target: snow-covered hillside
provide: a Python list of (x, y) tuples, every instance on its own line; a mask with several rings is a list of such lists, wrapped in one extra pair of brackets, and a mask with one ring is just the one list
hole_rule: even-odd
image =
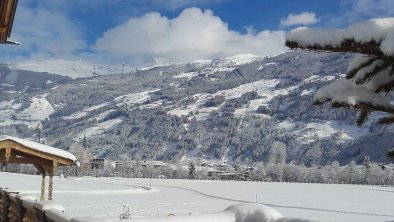
[(148, 70), (153, 68), (169, 66), (175, 64), (175, 63), (165, 58), (154, 58), (150, 63), (146, 64), (137, 70)]
[[(262, 221), (262, 213), (251, 214), (251, 208), (246, 205), (231, 208), (224, 211), (229, 206), (240, 203), (257, 203), (272, 207), (288, 218), (300, 218), (313, 221), (336, 222), (344, 222), (394, 221), (392, 210), (394, 191), (392, 187), (378, 187), (353, 185), (280, 183), (225, 181), (164, 180), (156, 179), (97, 178), (96, 178), (85, 178), (54, 179), (54, 200), (58, 203), (63, 205), (67, 214), (73, 217), (88, 216), (115, 221), (119, 221), (119, 216), (124, 205), (130, 207), (131, 219), (125, 221), (214, 221), (233, 222), (235, 217), (225, 217), (224, 213), (235, 213), (242, 209), (244, 218), (248, 215), (257, 220), (235, 220), (238, 221)], [(1, 179), (0, 186), (14, 190), (39, 196), (41, 176), (21, 175), (0, 172)], [(265, 220), (271, 222), (275, 220)]]
[[(240, 54), (228, 57), (220, 58), (212, 60), (197, 60), (187, 64), (191, 65), (200, 66), (198, 67), (209, 65), (209, 64), (217, 68), (216, 71), (219, 71), (224, 68), (229, 67), (235, 67), (259, 61), (263, 59), (262, 57), (252, 54), (249, 53), (245, 54)], [(167, 59), (163, 58), (156, 58), (152, 60), (151, 64), (149, 64), (145, 66), (140, 68), (139, 70), (148, 70), (154, 68), (174, 65), (176, 64)], [(180, 79), (180, 76), (176, 77)], [(180, 65), (182, 64), (177, 64)]]
[(185, 107), (181, 107), (168, 111), (169, 114), (178, 116), (187, 115), (191, 112), (199, 113), (195, 116), (200, 120), (206, 118), (211, 112), (220, 108), (220, 106), (214, 107), (203, 107), (204, 103), (208, 100), (213, 98), (217, 96), (223, 96), (227, 100), (241, 97), (243, 94), (254, 91), (258, 93), (258, 95), (262, 97), (261, 99), (251, 100), (249, 105), (247, 107), (238, 109), (234, 113), (235, 115), (240, 116), (244, 116), (254, 114), (256, 114), (257, 107), (261, 105), (266, 105), (269, 101), (276, 96), (281, 95), (285, 95), (292, 91), (295, 87), (290, 87), (287, 89), (282, 89), (276, 90), (275, 87), (280, 81), (276, 79), (271, 80), (263, 80), (241, 85), (235, 88), (219, 91), (213, 94), (197, 94), (192, 96), (196, 101), (196, 102)]
[(217, 66), (237, 66), (246, 64), (259, 61), (262, 60), (262, 57), (252, 54), (248, 53), (250, 54), (240, 54), (228, 57), (216, 59), (212, 61), (213, 64)]
[(53, 59), (49, 59), (51, 60), (34, 61), (13, 63), (8, 65), (9, 68), (15, 70), (25, 70), (39, 72), (47, 72), (53, 74), (57, 74), (70, 77), (74, 79), (79, 78), (84, 78), (94, 76), (106, 75), (128, 73), (132, 72), (136, 69), (131, 66), (126, 64), (108, 65), (102, 65), (93, 63), (88, 61), (79, 60), (75, 60)]
[(36, 126), (40, 121), (43, 121), (49, 117), (55, 110), (53, 106), (48, 102), (47, 98), (48, 94), (38, 95), (31, 98), (29, 107), (22, 109), (22, 103), (18, 103), (14, 100), (4, 101), (0, 101), (0, 126), (8, 126), (14, 124), (25, 124), (32, 128)]
[[(35, 138), (34, 127), (41, 121), (43, 125), (43, 135), (47, 140), (65, 149), (86, 137), (89, 142), (88, 149), (101, 157), (118, 159), (120, 154), (132, 157), (139, 155), (145, 159), (148, 152), (155, 159), (169, 161), (178, 160), (185, 156), (191, 157), (201, 157), (219, 160), (225, 159), (231, 162), (244, 161), (267, 161), (269, 151), (274, 141), (280, 141), (288, 145), (288, 161), (297, 160), (309, 165), (316, 164), (324, 164), (337, 160), (346, 165), (351, 160), (361, 161), (364, 155), (374, 155), (381, 162), (386, 162), (383, 153), (389, 140), (384, 140), (372, 149), (367, 146), (370, 136), (375, 139), (382, 132), (391, 134), (392, 130), (383, 128), (375, 124), (375, 118), (371, 118), (361, 129), (354, 126), (355, 114), (349, 111), (333, 109), (329, 106), (317, 107), (312, 105), (312, 99), (317, 89), (337, 79), (342, 78), (351, 56), (344, 54), (335, 55), (306, 53), (297, 51), (268, 58), (259, 58), (253, 55), (241, 55), (210, 61), (199, 61), (192, 63), (163, 66), (136, 71), (131, 74), (98, 76), (87, 79), (63, 79), (58, 76), (43, 74), (36, 83), (32, 84), (39, 72), (9, 72), (2, 76), (6, 83), (1, 84), (0, 101), (0, 130), (9, 135)], [(5, 81), (14, 78), (18, 81)]]

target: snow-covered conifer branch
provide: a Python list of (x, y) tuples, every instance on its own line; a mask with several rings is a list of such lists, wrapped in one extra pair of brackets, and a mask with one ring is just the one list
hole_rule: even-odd
[(390, 149), (387, 153), (387, 157), (394, 160), (394, 148)]
[[(377, 57), (361, 57), (364, 58), (368, 58), (368, 60), (364, 62), (359, 63), (359, 65), (355, 67), (348, 71), (348, 73), (346, 77), (346, 79), (350, 79), (354, 78), (359, 71), (369, 66), (379, 58)], [(352, 64), (349, 64), (349, 69), (351, 65)]]
[(362, 126), (363, 123), (367, 120), (370, 113), (370, 111), (368, 110), (361, 110), (358, 114), (356, 122), (357, 126)]
[(379, 124), (383, 124), (387, 125), (390, 124), (394, 124), (394, 116), (390, 115), (392, 116), (389, 116), (382, 118), (378, 121)]
[(295, 41), (287, 40), (285, 44), (288, 47), (292, 49), (303, 49), (315, 51), (322, 51), (343, 52), (352, 52), (380, 57), (384, 55), (380, 50), (380, 45), (378, 42), (374, 41), (367, 42), (363, 43), (357, 42), (351, 39), (347, 39), (342, 41), (339, 45), (326, 45), (314, 44), (308, 45), (300, 44)]
[[(357, 120), (357, 125), (361, 126), (367, 119), (370, 113), (374, 111), (387, 112), (385, 113), (394, 114), (394, 107), (388, 97), (379, 93), (392, 91), (394, 84), (394, 18), (384, 18), (382, 19), (374, 19), (364, 22), (352, 25), (345, 29), (338, 29), (316, 30), (305, 28), (298, 28), (293, 30), (287, 35), (286, 46), (292, 49), (296, 48), (317, 51), (345, 52), (358, 54), (349, 65), (346, 79), (340, 79), (318, 90), (314, 98), (314, 104), (321, 104), (330, 100), (334, 107), (354, 108), (360, 110), (359, 116)], [(379, 122), (384, 123), (391, 122), (391, 117), (389, 118), (384, 118)]]

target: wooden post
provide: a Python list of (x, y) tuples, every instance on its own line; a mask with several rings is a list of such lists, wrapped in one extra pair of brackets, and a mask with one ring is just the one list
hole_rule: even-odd
[(49, 179), (48, 196), (48, 200), (52, 201), (53, 197), (53, 177), (57, 170), (58, 165), (58, 161), (56, 160), (55, 159), (52, 163), (52, 166), (50, 170), (49, 171)]
[(48, 200), (52, 201), (53, 184), (53, 173), (51, 172), (49, 176), (49, 180), (48, 195)]
[(46, 200), (45, 199), (45, 187), (46, 173), (44, 172), (42, 172), (42, 177), (41, 186), (41, 190), (40, 201)]
[(17, 216), (17, 222), (23, 222), (23, 218), (24, 218), (26, 213), (26, 209), (22, 206), (22, 201), (18, 196), (16, 199), (17, 212), (16, 210)]
[(5, 212), (6, 214), (5, 210), (6, 206), (5, 208), (5, 193), (3, 189), (0, 189), (0, 221), (5, 221), (6, 219), (5, 214), (6, 216)]
[(9, 199), (10, 204), (8, 205), (10, 206), (9, 209), (8, 218), (10, 222), (16, 222), (18, 217), (17, 212), (18, 211), (16, 199), (14, 197), (13, 199)]
[(10, 212), (11, 201), (9, 197), (10, 193), (18, 193), (16, 192), (8, 192), (4, 190), (1, 190), (1, 207), (2, 211), (0, 213), (0, 221), (5, 222), (10, 222), (9, 214)]
[(1, 198), (2, 204), (2, 218), (0, 218), (4, 221), (2, 222), (9, 222), (9, 218), (8, 218), (10, 203), (8, 196), (8, 192), (7, 194), (6, 191), (3, 191), (2, 194), (2, 200)]
[(35, 207), (34, 206), (35, 215), (35, 219), (33, 219), (33, 221), (38, 222), (47, 222), (46, 220), (45, 213), (42, 209), (38, 209)]

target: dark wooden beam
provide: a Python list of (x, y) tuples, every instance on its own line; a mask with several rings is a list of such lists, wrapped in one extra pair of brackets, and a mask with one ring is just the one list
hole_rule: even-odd
[(11, 33), (17, 5), (18, 0), (0, 0), (0, 44), (6, 44), (7, 42), (7, 38), (10, 37)]
[(45, 160), (46, 159), (34, 158), (29, 158), (21, 157), (11, 156), (8, 162), (4, 156), (0, 156), (0, 163), (7, 163), (24, 164), (33, 164), (47, 165), (51, 165), (51, 161)]

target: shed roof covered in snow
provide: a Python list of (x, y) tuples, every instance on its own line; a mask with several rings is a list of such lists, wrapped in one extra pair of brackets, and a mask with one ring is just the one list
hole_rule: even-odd
[(56, 148), (28, 140), (10, 136), (4, 135), (0, 135), (0, 163), (30, 164), (33, 164), (41, 173), (46, 174), (52, 175), (56, 170), (57, 166), (69, 166), (75, 164), (76, 160), (77, 160), (75, 156), (67, 151)]
[(4, 135), (0, 135), (0, 151), (5, 153), (5, 147), (9, 146), (13, 148), (16, 153), (25, 153), (29, 155), (29, 156), (33, 156), (49, 160), (57, 160), (60, 165), (71, 165), (76, 161), (76, 157), (72, 154), (64, 150), (53, 147), (32, 141), (15, 137)]
[(394, 18), (382, 18), (378, 19), (372, 19), (367, 21), (354, 24), (344, 29), (321, 29), (297, 28), (288, 33), (286, 40), (286, 45), (291, 48), (300, 48), (314, 50), (322, 50), (342, 52), (356, 52), (369, 55), (392, 57), (394, 56)]

